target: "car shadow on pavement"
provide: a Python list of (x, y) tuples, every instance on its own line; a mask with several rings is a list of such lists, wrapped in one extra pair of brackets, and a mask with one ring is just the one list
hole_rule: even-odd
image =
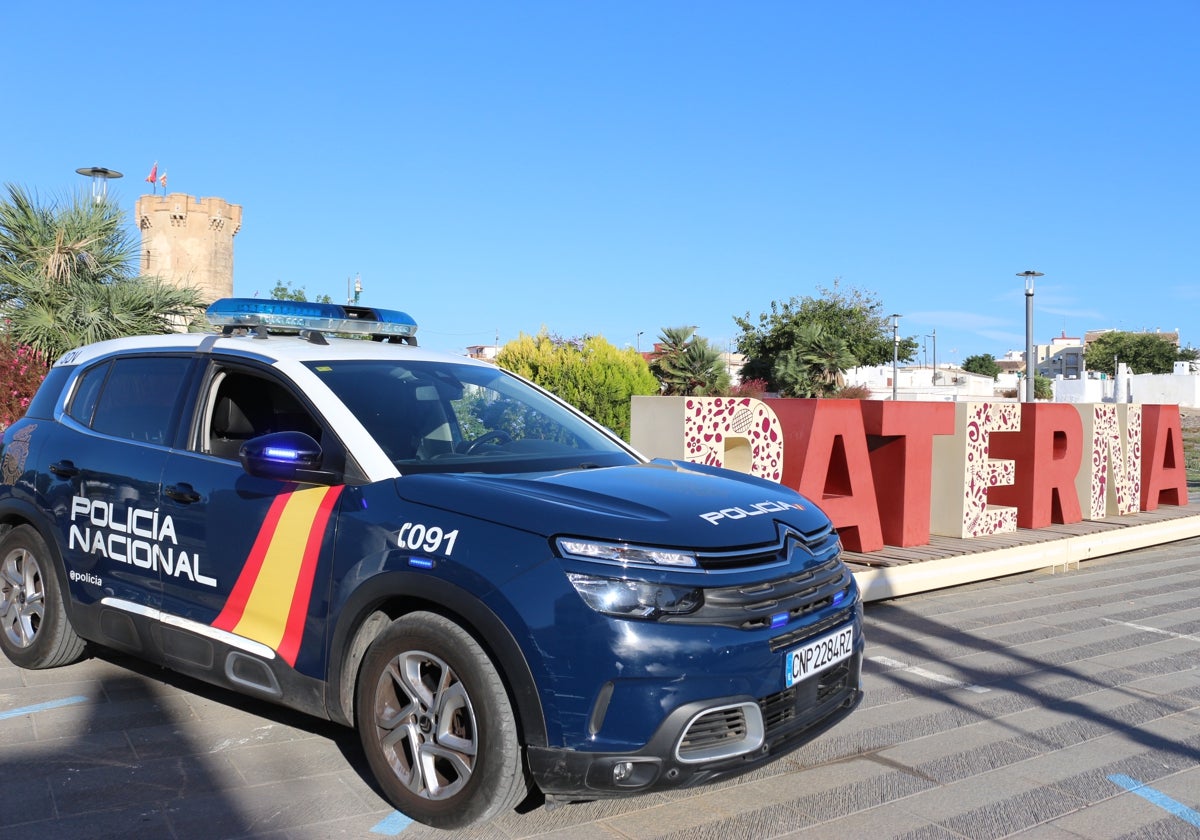
[[(938, 696), (940, 703), (966, 711), (962, 725), (969, 725), (972, 717), (1008, 727), (1004, 716), (1034, 707), (1058, 712), (1070, 718), (1069, 724), (1033, 732), (1011, 727), (1026, 749), (1049, 751), (1108, 733), (1118, 733), (1149, 750), (1189, 762), (1200, 762), (1200, 743), (1178, 741), (1155, 734), (1141, 724), (1200, 707), (1200, 688), (1194, 686), (1156, 695), (1126, 687), (1133, 682), (1194, 669), (1195, 651), (1178, 653), (1114, 668), (1078, 667), (1087, 660), (1124, 653), (1165, 639), (1159, 631), (1133, 629), (1115, 638), (1080, 640), (1075, 635), (1112, 626), (1112, 620), (1089, 616), (1070, 626), (1038, 623), (1018, 636), (1004, 637), (961, 628), (927, 617), (907, 608), (903, 602), (866, 605), (868, 650), (863, 670), (893, 684), (898, 694)], [(914, 676), (907, 664), (936, 671), (961, 687), (990, 690), (1006, 697), (994, 703), (983, 693), (947, 690), (947, 685)], [(1106, 702), (1104, 712), (1087, 698), (1101, 691), (1115, 692), (1129, 702)], [(1054, 648), (1036, 656), (1021, 652), (1020, 647), (1045, 643)], [(889, 656), (872, 658), (881, 648), (889, 650)], [(1009, 613), (1004, 622), (1015, 622), (1020, 618)], [(1057, 637), (1067, 637), (1059, 647), (1052, 644)]]
[[(25, 673), (20, 697), (29, 701), (30, 714), (0, 721), (0, 764), (6, 804), (0, 811), (0, 835), (6, 840), (53, 837), (91, 838), (235, 838), (268, 835), (330, 819), (380, 810), (366, 785), (369, 775), (353, 730), (215, 687), (118, 653), (101, 650), (92, 658), (62, 669)], [(336, 803), (331, 811), (323, 806), (324, 798)]]

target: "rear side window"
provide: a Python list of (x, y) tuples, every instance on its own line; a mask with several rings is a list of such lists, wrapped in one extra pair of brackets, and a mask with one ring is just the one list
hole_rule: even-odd
[(54, 367), (49, 371), (29, 405), (26, 412), (27, 417), (46, 419), (53, 419), (53, 413), (59, 397), (69, 378), (74, 369), (67, 367)]
[(142, 442), (163, 445), (170, 443), (173, 439), (182, 388), (186, 381), (191, 361), (189, 357), (133, 357), (117, 360), (86, 372), (80, 382), (70, 408), (70, 415), (100, 433)]
[(90, 426), (98, 397), (111, 364), (106, 362), (89, 369), (82, 374), (79, 379), (67, 411), (69, 416), (86, 426)]

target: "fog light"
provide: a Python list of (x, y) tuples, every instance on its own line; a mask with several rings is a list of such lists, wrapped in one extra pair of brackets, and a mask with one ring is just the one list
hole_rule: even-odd
[(656, 758), (634, 758), (623, 756), (616, 756), (594, 763), (589, 769), (586, 781), (587, 786), (598, 790), (615, 789), (630, 791), (649, 787), (657, 780), (662, 769), (661, 760)]

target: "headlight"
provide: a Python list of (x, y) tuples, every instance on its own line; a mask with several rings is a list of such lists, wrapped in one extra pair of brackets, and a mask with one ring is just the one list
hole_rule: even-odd
[(664, 615), (682, 615), (695, 611), (703, 603), (703, 595), (700, 589), (633, 580), (624, 580), (569, 573), (568, 578), (582, 598), (592, 609), (605, 614), (626, 618), (654, 619)]
[(632, 545), (621, 543), (611, 543), (562, 537), (557, 540), (558, 547), (563, 555), (577, 559), (618, 563), (624, 565), (663, 566), (696, 568), (698, 564), (694, 553), (690, 552)]

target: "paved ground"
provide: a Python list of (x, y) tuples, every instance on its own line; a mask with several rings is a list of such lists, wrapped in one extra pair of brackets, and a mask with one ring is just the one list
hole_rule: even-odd
[[(1077, 572), (1031, 574), (869, 605), (865, 703), (853, 716), (823, 738), (751, 777), (694, 792), (509, 815), (469, 837), (617, 840), (621, 838), (910, 838), (914, 840), (965, 838), (1200, 838), (1200, 539), (1087, 562)], [(352, 732), (203, 686), (114, 656), (48, 672), (22, 672), (0, 659), (0, 836), (7, 840), (53, 837), (213, 838), (448, 837), (400, 818), (366, 783)]]

